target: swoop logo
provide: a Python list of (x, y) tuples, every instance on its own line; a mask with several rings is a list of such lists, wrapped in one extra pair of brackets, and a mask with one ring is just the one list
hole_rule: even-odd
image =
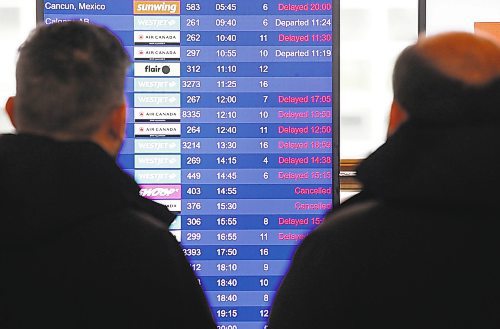
[(177, 1), (134, 1), (134, 14), (137, 15), (180, 15), (180, 3)]
[(141, 187), (140, 192), (139, 192), (141, 196), (149, 199), (156, 200), (173, 200), (181, 198), (181, 190), (180, 186), (176, 185), (145, 185)]

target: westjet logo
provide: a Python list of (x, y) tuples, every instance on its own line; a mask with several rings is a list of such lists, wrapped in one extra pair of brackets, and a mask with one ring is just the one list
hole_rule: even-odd
[(137, 80), (136, 82), (138, 87), (142, 88), (161, 89), (174, 88), (180, 86), (177, 82), (172, 80), (168, 81), (154, 81), (138, 79)]

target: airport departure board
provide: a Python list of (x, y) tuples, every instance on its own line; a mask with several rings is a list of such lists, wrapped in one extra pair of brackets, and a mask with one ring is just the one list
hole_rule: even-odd
[(125, 141), (118, 162), (141, 186), (141, 195), (167, 206), (179, 215), (170, 229), (181, 244), (204, 290), (220, 329), (265, 329), (274, 294), (288, 267), (296, 247), (308, 233), (323, 221), (325, 212), (339, 201), (338, 168), (338, 3), (330, 0), (215, 0), (158, 1), (104, 0), (92, 2), (68, 1), (38, 1), (38, 20), (48, 24), (75, 19), (107, 26), (120, 38), (133, 60), (126, 82), (126, 95), (129, 109)]

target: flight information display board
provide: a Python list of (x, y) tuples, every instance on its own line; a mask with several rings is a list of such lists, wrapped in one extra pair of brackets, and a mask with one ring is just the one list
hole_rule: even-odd
[(158, 1), (110, 0), (87, 2), (67, 1), (38, 1), (38, 19), (47, 24), (75, 19), (107, 26), (121, 39), (134, 62), (127, 77), (126, 92), (129, 108), (126, 138), (118, 161), (122, 168), (133, 176), (141, 187), (141, 195), (165, 205), (180, 215), (170, 229), (180, 242), (207, 296), (220, 329), (252, 329), (265, 327), (275, 292), (288, 267), (295, 248), (309, 232), (323, 221), (325, 212), (338, 202), (338, 3), (327, 0), (215, 0)]

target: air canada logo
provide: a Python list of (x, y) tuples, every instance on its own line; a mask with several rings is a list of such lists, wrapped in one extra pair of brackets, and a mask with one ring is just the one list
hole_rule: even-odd
[(180, 45), (180, 31), (134, 31), (134, 41), (136, 45)]
[(157, 60), (176, 59), (180, 59), (180, 47), (135, 47), (135, 59), (150, 60)]
[(180, 119), (180, 108), (146, 108), (148, 109), (140, 108), (135, 108), (135, 120), (138, 122), (173, 122), (177, 123)]
[(172, 55), (176, 56), (178, 55), (177, 51), (173, 50), (154, 49), (150, 49), (152, 50), (143, 51), (145, 50), (141, 50), (138, 52), (142, 55), (157, 56), (172, 56)]
[(146, 37), (145, 38), (149, 40), (158, 41), (172, 41), (176, 40), (176, 36), (172, 34), (168, 34), (170, 35), (150, 35)]
[(180, 136), (181, 130), (180, 124), (176, 123), (147, 123), (141, 124), (139, 123), (135, 125), (135, 136), (145, 137), (149, 136), (150, 137), (155, 137), (176, 136)]

